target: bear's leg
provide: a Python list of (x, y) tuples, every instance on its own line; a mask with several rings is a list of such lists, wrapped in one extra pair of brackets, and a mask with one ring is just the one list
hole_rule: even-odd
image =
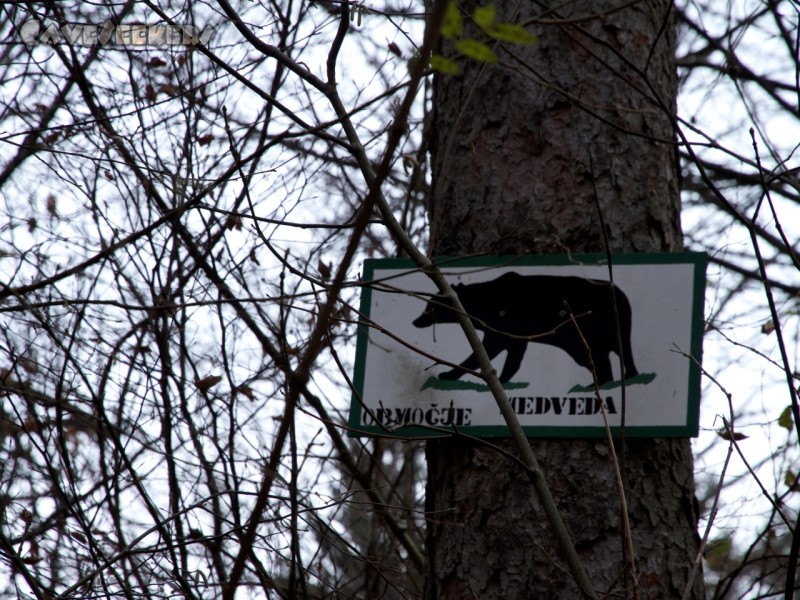
[(632, 357), (626, 355), (625, 360), (625, 374), (624, 379), (629, 379), (639, 374), (633, 362)]
[(623, 347), (624, 357), (623, 357), (625, 372), (623, 379), (629, 379), (639, 374), (634, 362), (630, 342), (626, 340)]
[(632, 320), (631, 313), (631, 308), (627, 299), (623, 293), (618, 289), (616, 289), (617, 297), (617, 304), (619, 308), (619, 324), (622, 341), (622, 345), (623, 359), (625, 372), (621, 379), (628, 379), (638, 375), (638, 371), (635, 365), (632, 348), (631, 339)]
[(603, 384), (613, 380), (613, 375), (610, 360), (608, 354), (595, 354), (593, 351), (592, 356), (594, 363), (598, 384)]
[[(602, 344), (598, 344), (594, 339), (588, 338), (587, 342), (592, 352), (592, 360), (598, 383), (602, 384), (613, 380), (613, 374), (609, 357), (609, 350), (602, 350)], [(589, 360), (589, 356), (582, 342), (577, 337), (560, 346), (566, 351), (578, 365), (587, 369), (591, 370), (591, 365)]]
[[(459, 367), (440, 374), (438, 378), (442, 380), (457, 380), (468, 371), (475, 371), (479, 369), (478, 360), (473, 352), (467, 359), (460, 363)], [(490, 359), (495, 358), (504, 348), (504, 338), (497, 335), (487, 333), (484, 338), (483, 344)]]
[(512, 377), (516, 374), (519, 369), (528, 345), (528, 341), (524, 339), (516, 339), (507, 344), (508, 353), (501, 373), (498, 380), (502, 383), (510, 381)]

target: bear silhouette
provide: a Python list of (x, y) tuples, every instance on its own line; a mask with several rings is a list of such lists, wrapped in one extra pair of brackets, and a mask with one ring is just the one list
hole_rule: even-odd
[[(625, 379), (637, 375), (630, 341), (632, 320), (630, 303), (622, 291), (608, 282), (571, 276), (521, 275), (515, 272), (509, 272), (491, 281), (471, 284), (459, 284), (452, 286), (476, 329), (484, 332), (483, 344), (491, 360), (505, 350), (507, 354), (499, 379), (503, 383), (510, 381), (519, 369), (529, 343), (547, 344), (562, 349), (580, 366), (590, 369), (589, 355), (568, 315), (566, 300), (590, 349), (599, 384), (612, 381), (613, 377), (609, 353), (618, 353), (621, 345)], [(455, 310), (443, 295), (435, 295), (429, 301), (422, 315), (413, 321), (414, 327), (423, 328), (439, 323), (457, 323)], [(455, 380), (479, 367), (474, 352), (456, 368), (438, 375), (440, 380)], [(611, 292), (616, 301), (621, 339), (619, 344)]]

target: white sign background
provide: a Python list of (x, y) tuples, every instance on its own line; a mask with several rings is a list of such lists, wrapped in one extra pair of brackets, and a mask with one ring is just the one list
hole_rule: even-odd
[[(422, 329), (411, 323), (422, 314), (431, 295), (438, 292), (430, 279), (406, 260), (366, 261), (364, 281), (374, 283), (362, 299), (362, 312), (374, 326), (360, 328), (356, 364), (355, 388), (349, 426), (364, 433), (399, 435), (434, 435), (455, 429), (474, 435), (507, 436), (505, 423), (489, 390), (424, 388), (428, 379), (451, 369), (411, 348), (459, 365), (472, 351), (458, 323), (441, 323)], [(631, 343), (638, 374), (655, 374), (651, 382), (625, 385), (625, 426), (627, 435), (652, 437), (697, 435), (699, 382), (700, 343), (702, 332), (702, 295), (705, 272), (705, 254), (656, 254), (612, 256), (614, 281), (630, 301), (632, 318)], [(592, 386), (592, 374), (558, 347), (530, 341), (521, 366), (510, 382), (528, 387), (505, 390), (528, 436), (567, 437), (604, 435), (603, 418), (592, 391), (570, 391), (576, 386)], [(498, 257), (458, 261), (441, 267), (451, 284), (470, 284), (491, 281), (505, 274), (567, 276), (609, 281), (609, 272), (603, 256), (559, 257), (550, 256), (511, 260)], [(600, 389), (610, 426), (619, 426), (622, 413), (622, 388)], [(619, 359), (614, 351), (610, 355), (615, 380), (619, 379)], [(499, 374), (502, 369), (506, 355), (504, 350), (492, 361)], [(465, 374), (459, 381), (484, 384), (479, 378)]]

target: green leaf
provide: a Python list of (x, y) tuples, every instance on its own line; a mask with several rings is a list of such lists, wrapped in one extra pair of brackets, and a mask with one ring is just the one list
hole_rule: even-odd
[(521, 26), (513, 23), (494, 23), (484, 27), (485, 32), (493, 38), (499, 41), (512, 43), (525, 46), (533, 45), (538, 42), (538, 38), (534, 35), (530, 33)]
[(459, 75), (461, 71), (460, 66), (452, 59), (437, 54), (431, 56), (429, 64), (432, 69), (443, 74), (450, 75)]
[(461, 14), (455, 1), (451, 0), (448, 5), (443, 21), (441, 32), (442, 36), (451, 40), (455, 40), (461, 37), (463, 30), (463, 26)]
[(477, 7), (473, 14), (473, 19), (480, 27), (485, 28), (490, 26), (494, 21), (496, 12), (495, 7), (492, 3), (483, 7)]
[(483, 43), (473, 39), (462, 39), (457, 42), (456, 47), (459, 52), (468, 57), (480, 61), (490, 63), (497, 62), (497, 56), (489, 46)]
[(712, 569), (723, 567), (730, 555), (733, 546), (731, 537), (724, 537), (710, 540), (705, 547), (704, 556), (707, 562)]
[(789, 488), (793, 488), (797, 481), (797, 475), (790, 470), (787, 470), (784, 477), (784, 481), (785, 485)]
[(793, 427), (792, 410), (791, 406), (787, 406), (781, 414), (778, 420), (778, 424), (782, 427), (790, 431), (791, 431)]

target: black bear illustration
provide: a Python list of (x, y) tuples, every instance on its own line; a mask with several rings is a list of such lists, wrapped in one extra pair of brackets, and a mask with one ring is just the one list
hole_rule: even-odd
[[(459, 284), (452, 286), (476, 329), (484, 332), (483, 346), (492, 359), (506, 349), (507, 355), (499, 378), (502, 383), (509, 382), (519, 369), (529, 342), (540, 343), (562, 348), (580, 366), (589, 368), (589, 357), (565, 306), (566, 300), (591, 351), (599, 384), (612, 381), (613, 377), (609, 355), (612, 351), (618, 354), (621, 346), (626, 379), (637, 375), (630, 342), (632, 320), (629, 300), (617, 286), (613, 288), (621, 336), (619, 345), (609, 282), (570, 276), (521, 275), (514, 272), (509, 272), (493, 280), (474, 284)], [(455, 323), (457, 317), (444, 295), (437, 295), (430, 299), (422, 315), (412, 322), (418, 329), (439, 323)], [(456, 380), (465, 374), (465, 370), (477, 370), (478, 364), (474, 352), (456, 368), (438, 375), (441, 380)]]

